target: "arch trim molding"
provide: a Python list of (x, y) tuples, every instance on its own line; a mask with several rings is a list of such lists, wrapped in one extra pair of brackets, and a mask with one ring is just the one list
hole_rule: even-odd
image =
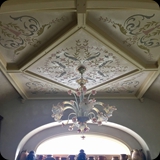
[[(118, 140), (127, 145), (130, 149), (134, 147), (140, 147), (136, 149), (143, 149), (144, 153), (145, 154), (147, 159), (150, 160), (150, 155), (149, 148), (145, 141), (144, 141), (142, 137), (132, 130), (128, 128), (118, 124), (110, 122), (108, 122), (103, 124), (100, 129), (96, 126), (92, 124), (88, 124), (91, 129), (90, 133), (89, 134), (97, 135), (97, 134), (114, 138)], [(52, 137), (52, 138), (55, 137), (62, 135), (73, 134), (75, 134), (73, 130), (72, 132), (67, 131), (67, 128), (65, 127), (61, 127), (61, 124), (57, 122), (53, 122), (39, 127), (33, 130), (23, 137), (18, 146), (16, 150), (15, 156), (15, 160), (20, 151), (24, 149), (28, 149), (30, 147), (29, 149), (31, 150), (36, 150), (39, 144), (48, 139)], [(133, 142), (136, 145), (132, 145)]]

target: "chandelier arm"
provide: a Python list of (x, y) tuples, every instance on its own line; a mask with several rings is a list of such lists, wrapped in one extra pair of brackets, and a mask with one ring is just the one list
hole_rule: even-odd
[(99, 105), (103, 107), (104, 107), (104, 103), (102, 102), (95, 102), (94, 105)]
[[(69, 105), (74, 107), (75, 109), (79, 111), (79, 108), (77, 102), (72, 100), (72, 102), (75, 102), (73, 103), (72, 103), (68, 101), (64, 101), (64, 104), (69, 104)], [(75, 104), (77, 105), (74, 105)], [(76, 107), (75, 108), (75, 106), (76, 106)]]
[(103, 111), (106, 113), (104, 114), (109, 114), (110, 113), (109, 109), (104, 108)]
[[(75, 113), (76, 115), (77, 111), (74, 106), (65, 106), (64, 109), (64, 111), (68, 109), (72, 109)], [(74, 108), (73, 109), (73, 107), (74, 107)]]
[(67, 104), (71, 105), (73, 104), (69, 101), (64, 101), (63, 104)]
[(100, 112), (99, 109), (97, 109), (96, 105), (98, 105), (102, 107), (103, 107), (103, 103), (101, 102), (94, 102), (94, 104), (88, 108), (88, 112), (92, 111), (90, 110), (95, 110), (97, 113)]
[(69, 118), (72, 114), (76, 115), (76, 113), (73, 113), (73, 112), (69, 114), (68, 117)]
[(90, 118), (96, 117), (94, 112), (91, 112), (87, 115), (90, 116), (88, 115), (92, 115), (94, 116)]
[[(104, 108), (104, 103), (100, 102), (95, 102), (93, 107), (92, 110), (94, 108), (95, 110), (95, 108), (99, 111), (96, 113), (101, 112), (97, 109), (96, 105), (101, 106), (106, 113), (107, 113), (108, 108), (107, 110), (105, 106)], [(106, 110), (105, 111), (105, 109), (106, 109)]]
[(99, 109), (98, 110), (95, 106), (94, 108), (93, 106), (92, 111), (93, 109), (96, 113), (100, 112)]
[(68, 116), (68, 118), (67, 125), (69, 121), (69, 117), (73, 114), (76, 115), (76, 113), (72, 113), (74, 112), (70, 113)]
[[(78, 103), (77, 102), (72, 100), (74, 103), (75, 104), (72, 103), (68, 101), (65, 101), (62, 103), (67, 104), (74, 107), (76, 109), (74, 110), (79, 110)], [(76, 104), (76, 108), (75, 105), (73, 105)]]
[(76, 115), (76, 113), (72, 113), (74, 112), (70, 113), (68, 116), (68, 119), (66, 123), (67, 125), (69, 123), (69, 119), (72, 114)]
[(75, 107), (77, 111), (79, 111), (79, 107), (77, 102), (75, 100), (74, 102), (76, 107)]
[[(101, 106), (102, 107), (104, 112), (107, 114), (110, 112), (107, 106), (107, 109), (104, 105), (104, 103), (100, 102), (96, 102), (96, 104), (94, 104), (95, 109), (97, 107), (95, 105)], [(99, 110), (97, 113), (100, 112)]]
[(88, 96), (88, 100), (89, 100), (92, 93), (92, 91)]
[(75, 93), (73, 93), (75, 99), (77, 104), (78, 104), (78, 102), (77, 97)]

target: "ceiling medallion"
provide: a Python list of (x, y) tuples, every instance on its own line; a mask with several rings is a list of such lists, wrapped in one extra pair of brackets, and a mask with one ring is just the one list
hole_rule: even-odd
[[(97, 124), (98, 126), (102, 125), (102, 122), (107, 122), (109, 118), (110, 117), (111, 117), (114, 110), (117, 110), (115, 106), (110, 106), (107, 104), (102, 103), (104, 102), (97, 102), (94, 98), (90, 99), (91, 95), (95, 95), (97, 93), (96, 90), (92, 90), (89, 94), (87, 98), (85, 96), (87, 89), (85, 86), (85, 85), (87, 82), (87, 80), (83, 78), (83, 75), (86, 70), (86, 67), (82, 65), (78, 67), (78, 70), (81, 75), (81, 77), (80, 79), (76, 81), (80, 86), (81, 87), (76, 90), (76, 93), (75, 93), (70, 90), (68, 92), (69, 95), (73, 95), (75, 99), (75, 100), (66, 101), (59, 103), (55, 106), (53, 104), (52, 111), (52, 116), (56, 122), (62, 122), (62, 124), (63, 126), (69, 123), (70, 119), (72, 123), (67, 130), (72, 131), (74, 127), (78, 127), (77, 132), (82, 134), (82, 139), (84, 139), (85, 138), (84, 133), (90, 130), (91, 129), (87, 126), (87, 122), (89, 121), (94, 124)], [(65, 110), (66, 110), (69, 109), (73, 111), (68, 115), (68, 120), (66, 124), (64, 124), (62, 119), (61, 119)]]

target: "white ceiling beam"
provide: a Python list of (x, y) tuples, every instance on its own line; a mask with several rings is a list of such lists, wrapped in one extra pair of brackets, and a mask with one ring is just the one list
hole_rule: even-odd
[[(76, 5), (75, 0), (22, 0), (8, 0), (10, 1), (5, 1), (2, 5), (0, 10), (0, 14), (7, 13), (19, 12), (30, 11), (49, 10), (76, 10), (77, 6)], [(87, 6), (84, 6), (88, 9), (86, 10), (105, 9), (112, 9), (117, 8), (122, 9), (127, 8), (136, 9), (150, 9), (159, 10), (159, 6), (155, 1), (151, 0), (97, 0), (87, 0), (87, 1)], [(86, 1), (86, 0), (82, 0), (82, 2), (79, 3), (80, 5), (79, 9), (82, 10), (83, 10), (83, 6), (80, 4), (84, 4), (83, 1)], [(81, 1), (80, 0), (76, 0), (79, 1)]]
[(75, 10), (76, 8), (75, 4), (75, 0), (22, 0), (10, 0), (3, 3), (0, 10), (0, 14), (8, 13), (19, 12), (31, 11), (48, 10)]
[(77, 24), (79, 28), (84, 27), (85, 27), (86, 23), (86, 4), (87, 6), (86, 2), (87, 4), (86, 0), (76, 0), (76, 4), (77, 16)]
[(99, 1), (95, 0), (88, 0), (87, 3), (87, 10), (104, 9), (125, 9), (123, 8), (132, 9), (150, 9), (159, 10), (159, 4), (152, 0), (97, 0)]
[(159, 75), (160, 73), (160, 68), (158, 71), (154, 71), (150, 73), (143, 83), (142, 85), (137, 92), (136, 95), (138, 99), (141, 99), (146, 92), (155, 80)]
[(95, 97), (95, 99), (97, 99), (102, 100), (100, 99), (104, 100), (105, 98), (105, 100), (110, 99), (126, 99), (124, 100), (129, 99), (138, 99), (135, 95), (131, 94), (133, 95), (127, 94), (122, 94), (122, 93), (117, 95), (113, 94), (105, 94), (105, 95), (100, 93), (99, 91), (98, 93)]
[(86, 0), (76, 0), (76, 5), (77, 13), (86, 13), (86, 4), (87, 6), (86, 2), (87, 4)]
[(7, 64), (5, 60), (2, 55), (1, 53), (0, 56), (0, 64), (6, 69)]
[(159, 60), (157, 62), (158, 70), (150, 73), (146, 79), (143, 84), (139, 89), (136, 94), (136, 95), (139, 99), (143, 99), (143, 96), (149, 88), (160, 74), (160, 57)]
[(4, 67), (0, 64), (0, 69), (9, 81), (13, 86), (19, 93), (23, 99), (26, 99), (25, 93), (21, 90), (17, 83), (14, 81), (12, 76), (10, 75), (12, 74), (7, 73)]
[[(79, 5), (78, 10), (79, 14), (80, 12), (82, 13), (85, 6), (88, 9), (86, 10), (107, 9), (125, 9), (123, 8), (132, 9), (150, 9), (159, 10), (159, 6), (155, 1), (149, 0), (98, 0), (80, 0), (83, 2), (77, 3), (75, 3), (75, 0), (22, 0), (8, 0), (10, 1), (5, 1), (2, 5), (0, 10), (0, 14), (18, 12), (30, 11), (49, 10), (71, 10), (76, 11), (77, 7), (77, 4)], [(86, 3), (82, 3), (86, 1), (87, 3), (87, 5), (83, 6)], [(81, 1), (79, 0), (77, 0), (77, 2)]]
[(77, 13), (77, 23), (79, 30), (81, 28), (85, 28), (86, 24), (86, 14), (84, 13)]

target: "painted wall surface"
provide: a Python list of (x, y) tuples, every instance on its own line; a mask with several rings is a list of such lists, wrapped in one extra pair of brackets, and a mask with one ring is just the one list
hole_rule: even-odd
[[(57, 104), (58, 101), (48, 100), (35, 100), (25, 101), (23, 104), (21, 101), (18, 94), (14, 91), (0, 99), (0, 115), (4, 117), (2, 122), (1, 143), (1, 153), (6, 159), (13, 160), (15, 155), (16, 150), (19, 143), (24, 136), (34, 129), (42, 125), (53, 122), (53, 120), (51, 116), (51, 112), (52, 104)], [(122, 125), (129, 128), (134, 131), (142, 137), (147, 143), (151, 153), (151, 158), (153, 159), (159, 155), (160, 149), (160, 128), (159, 124), (160, 120), (160, 115), (159, 117), (160, 109), (159, 104), (155, 102), (145, 98), (143, 103), (138, 100), (106, 100), (106, 103), (117, 106), (117, 111), (113, 112), (113, 117), (110, 118), (109, 121)]]

